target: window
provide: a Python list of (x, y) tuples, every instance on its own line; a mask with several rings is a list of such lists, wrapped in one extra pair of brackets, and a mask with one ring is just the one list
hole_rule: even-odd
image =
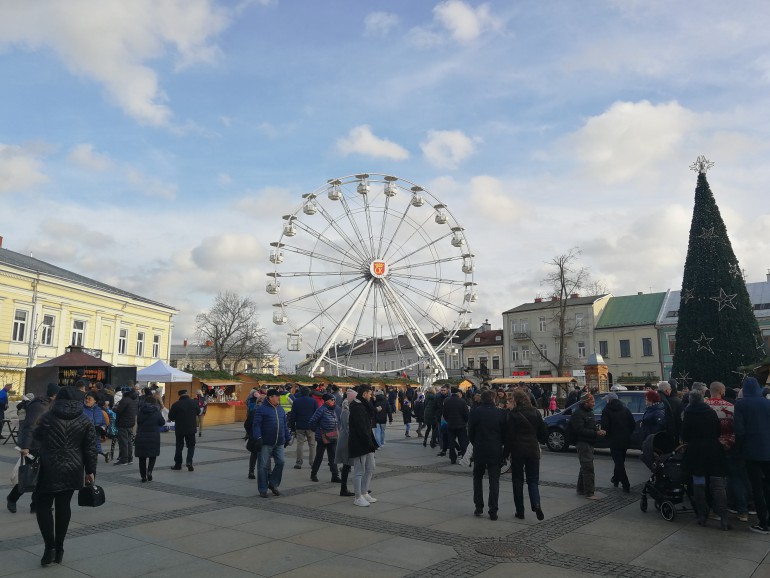
[(136, 356), (140, 357), (144, 356), (144, 352), (145, 332), (137, 332), (136, 345)]
[(475, 337), (474, 340), (475, 343), (480, 343), (481, 340), (480, 337)]
[(480, 356), (479, 359), (479, 368), (482, 369), (488, 368), (488, 358), (485, 356)]
[(85, 321), (74, 320), (72, 328), (72, 335), (71, 344), (77, 346), (84, 346)]
[(676, 341), (675, 334), (668, 334), (667, 336), (668, 352), (670, 355), (674, 355), (676, 351)]
[(159, 357), (160, 347), (161, 336), (157, 334), (153, 336), (152, 355), (153, 358), (157, 358)]
[(608, 351), (608, 342), (606, 341), (599, 341), (599, 351), (600, 355), (604, 358), (609, 358)]
[(500, 368), (500, 357), (498, 356), (493, 356), (492, 359), (492, 369), (495, 370), (499, 370)]
[(510, 327), (511, 334), (515, 335), (518, 331), (518, 321), (514, 319), (515, 320), (511, 320)]
[(575, 328), (582, 328), (584, 323), (584, 313), (576, 313), (575, 316)]
[(519, 359), (519, 355), (518, 346), (511, 346), (511, 361), (516, 363)]
[(678, 310), (671, 310), (667, 312), (666, 317), (667, 318), (673, 318), (678, 317)]
[(652, 338), (642, 338), (642, 347), (643, 351), (642, 356), (653, 356)]
[(619, 344), (620, 356), (622, 358), (630, 357), (631, 355), (630, 344), (630, 340), (619, 340)]
[(12, 340), (18, 342), (24, 342), (25, 340), (27, 321), (28, 312), (23, 310), (16, 310), (15, 313), (12, 334)]
[(496, 335), (495, 337), (495, 341), (502, 341), (502, 336), (500, 335)]
[(42, 325), (41, 340), (41, 344), (50, 346), (53, 342), (53, 332), (55, 324), (55, 320), (54, 316), (50, 315), (44, 315)]
[(539, 331), (542, 332), (546, 331), (546, 318), (544, 317), (539, 317)]
[(577, 345), (577, 352), (578, 358), (582, 358), (581, 359), (586, 357), (586, 353), (585, 342), (578, 342)]
[(467, 366), (469, 369), (473, 369), (475, 364), (475, 362), (474, 358), (470, 357), (468, 358), (467, 359)]
[(528, 361), (530, 358), (530, 350), (528, 345), (524, 345), (526, 346), (522, 346), (521, 357), (522, 361)]
[(119, 333), (118, 350), (118, 354), (122, 354), (125, 355), (127, 350), (127, 343), (128, 329), (120, 329)]
[(521, 333), (528, 333), (528, 319), (523, 319), (520, 321), (521, 329)]
[(540, 344), (539, 349), (540, 347), (540, 356), (542, 360), (546, 360), (548, 353), (547, 345), (545, 344)]

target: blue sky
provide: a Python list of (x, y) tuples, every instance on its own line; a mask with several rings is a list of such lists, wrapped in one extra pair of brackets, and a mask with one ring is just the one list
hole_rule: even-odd
[(330, 178), (362, 172), (393, 174), (425, 186), (459, 217), (475, 254), (479, 297), (472, 320), (500, 326), (501, 312), (548, 291), (540, 285), (546, 261), (579, 245), (582, 263), (616, 295), (680, 288), (696, 176), (687, 168), (701, 153), (716, 163), (708, 178), (728, 227), (734, 250), (750, 282), (764, 279), (770, 245), (762, 234), (770, 224), (767, 205), (770, 65), (770, 6), (760, 1), (742, 2), (740, 10), (718, 1), (471, 2), (357, 1), (324, 2), (177, 0), (40, 0), (34, 3), (0, 0), (0, 230), (5, 246), (178, 307), (174, 341), (194, 337), (194, 315), (209, 306), (218, 290), (231, 289), (252, 296), (265, 306), (262, 320), (282, 346), (281, 332), (270, 321), (272, 298), (264, 293), (269, 245), (280, 236), (281, 216), (297, 208), (302, 194), (320, 187)]

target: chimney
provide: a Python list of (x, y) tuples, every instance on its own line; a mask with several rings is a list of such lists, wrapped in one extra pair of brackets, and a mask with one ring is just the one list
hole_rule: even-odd
[(571, 299), (579, 298), (579, 293), (572, 293), (570, 296)]
[(636, 294), (638, 295), (642, 295), (645, 294), (641, 291), (640, 291)]
[[(0, 236), (0, 248), (2, 248), (3, 238), (3, 236)], [(769, 278), (770, 276), (770, 271), (769, 273)]]
[(208, 347), (212, 347), (213, 346), (213, 342), (211, 340), (207, 340), (206, 342), (206, 346)]
[(559, 297), (555, 295), (551, 297), (551, 301), (555, 301), (554, 302), (559, 300)]
[[(767, 282), (770, 282), (770, 269), (768, 269), (767, 274)], [(0, 248), (2, 245), (2, 237), (0, 237)]]
[(540, 297), (536, 297), (534, 300), (535, 303), (540, 303), (542, 302), (542, 298)]
[(183, 347), (186, 348), (188, 344), (188, 340), (186, 338), (183, 343)]

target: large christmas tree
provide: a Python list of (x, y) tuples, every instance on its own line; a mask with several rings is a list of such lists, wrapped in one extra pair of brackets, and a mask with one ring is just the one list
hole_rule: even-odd
[(742, 375), (738, 368), (765, 357), (758, 326), (739, 265), (731, 246), (725, 226), (705, 175), (713, 164), (700, 156), (691, 168), (698, 173), (692, 222), (690, 230), (688, 250), (684, 270), (676, 338), (676, 347), (671, 375), (679, 381), (680, 386), (689, 384), (694, 380), (708, 384), (715, 380), (729, 385), (739, 385)]

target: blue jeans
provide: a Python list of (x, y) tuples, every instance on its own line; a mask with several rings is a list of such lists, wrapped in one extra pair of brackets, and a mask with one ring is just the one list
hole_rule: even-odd
[[(263, 445), (260, 451), (258, 459), (258, 489), (260, 493), (265, 493), (268, 489), (268, 485), (272, 485), (274, 488), (278, 488), (281, 482), (284, 463), (284, 449), (282, 445)], [(274, 465), (272, 471), (268, 471), (271, 457)]]
[(385, 442), (385, 434), (386, 424), (381, 424), (377, 423), (373, 431), (375, 438), (375, 440), (380, 447), (384, 446)]
[(533, 510), (540, 506), (539, 483), (539, 458), (528, 458), (512, 456), (511, 463), (511, 468), (513, 492), (516, 513), (524, 513), (523, 489), (525, 476), (530, 500), (530, 504)]

